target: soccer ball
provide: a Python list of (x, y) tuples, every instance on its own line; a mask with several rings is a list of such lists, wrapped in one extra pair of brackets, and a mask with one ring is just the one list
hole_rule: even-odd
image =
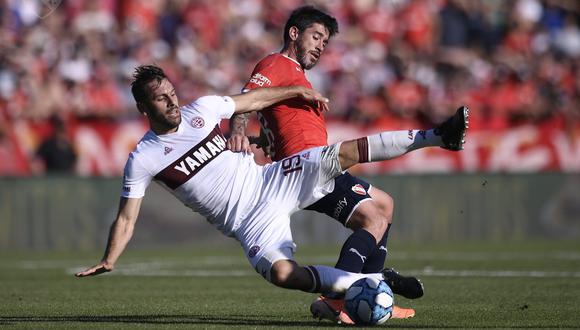
[(369, 277), (358, 280), (352, 284), (345, 294), (345, 308), (347, 313), (356, 324), (363, 325), (377, 325), (382, 324), (388, 320), (391, 316), (394, 302), (394, 297), (391, 289), (384, 281)]

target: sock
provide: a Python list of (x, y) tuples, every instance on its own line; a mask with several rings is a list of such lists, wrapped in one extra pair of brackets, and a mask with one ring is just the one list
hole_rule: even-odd
[(342, 270), (355, 273), (360, 273), (364, 264), (368, 257), (376, 247), (376, 241), (373, 235), (363, 229), (359, 229), (352, 233), (345, 242), (341, 250), (340, 255), (335, 267)]
[(391, 225), (390, 222), (383, 236), (373, 251), (369, 256), (362, 269), (362, 273), (376, 273), (380, 272), (384, 268), (384, 264), (387, 256), (387, 248), (386, 248), (388, 236)]
[(414, 150), (426, 147), (437, 146), (442, 146), (442, 141), (441, 136), (435, 134), (433, 129), (429, 130), (389, 131), (359, 139), (357, 140), (360, 158), (360, 162), (368, 162), (392, 159)]
[(346, 271), (327, 266), (316, 265), (314, 266), (309, 266), (305, 267), (309, 272), (313, 280), (313, 286), (310, 292), (315, 293), (331, 293), (344, 294), (349, 287), (356, 281), (362, 278), (372, 277), (383, 281), (383, 277), (381, 273), (365, 274), (346, 272)]

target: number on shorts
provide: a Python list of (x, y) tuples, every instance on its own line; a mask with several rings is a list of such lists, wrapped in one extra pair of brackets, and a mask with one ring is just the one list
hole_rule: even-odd
[(282, 164), (283, 174), (286, 176), (291, 173), (293, 172), (302, 170), (301, 161), (300, 155), (293, 155), (293, 156), (286, 158), (282, 160)]

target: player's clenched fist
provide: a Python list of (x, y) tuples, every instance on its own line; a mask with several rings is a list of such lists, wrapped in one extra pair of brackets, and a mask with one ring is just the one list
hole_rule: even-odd
[(250, 143), (248, 137), (244, 135), (240, 134), (232, 134), (229, 139), (228, 139), (226, 144), (227, 148), (233, 152), (251, 152)]

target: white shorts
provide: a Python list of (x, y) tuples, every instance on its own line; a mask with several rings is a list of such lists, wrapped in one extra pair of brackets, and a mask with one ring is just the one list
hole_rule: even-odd
[(339, 143), (328, 147), (319, 147), (306, 150), (277, 162), (265, 166), (263, 170), (263, 185), (258, 203), (252, 209), (235, 232), (235, 236), (242, 246), (249, 261), (256, 271), (269, 280), (271, 266), (278, 260), (292, 260), (296, 245), (293, 241), (290, 225), (290, 215), (300, 209), (305, 208), (332, 191), (335, 187), (333, 178), (341, 174), (341, 170), (338, 158)]

